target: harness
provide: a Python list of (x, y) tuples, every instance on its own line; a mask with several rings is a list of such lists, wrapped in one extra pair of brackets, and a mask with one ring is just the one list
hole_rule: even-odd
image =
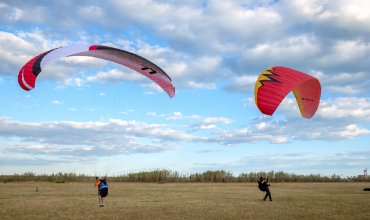
[(260, 190), (265, 192), (267, 188), (267, 183), (263, 183), (259, 181), (258, 182), (258, 187)]
[(99, 185), (99, 190), (102, 190), (104, 188), (108, 188), (108, 184), (103, 182), (102, 180)]

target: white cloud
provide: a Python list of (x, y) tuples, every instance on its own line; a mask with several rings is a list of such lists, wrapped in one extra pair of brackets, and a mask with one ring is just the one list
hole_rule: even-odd
[(359, 98), (342, 98), (322, 100), (319, 108), (315, 116), (311, 119), (305, 119), (301, 117), (297, 104), (294, 98), (285, 98), (273, 116), (257, 117), (251, 121), (249, 127), (242, 127), (237, 129), (223, 128), (226, 125), (231, 125), (234, 120), (224, 117), (211, 117), (191, 116), (185, 115), (180, 112), (175, 112), (169, 115), (160, 115), (168, 119), (187, 119), (185, 126), (189, 128), (193, 132), (204, 130), (215, 131), (207, 135), (210, 138), (202, 140), (208, 142), (216, 142), (228, 145), (235, 145), (243, 143), (253, 143), (266, 141), (272, 143), (286, 143), (295, 140), (320, 140), (324, 141), (331, 140), (340, 140), (369, 135), (369, 129), (365, 126), (360, 124), (370, 121), (369, 113), (370, 105), (370, 100)]
[[(195, 131), (199, 129), (201, 130), (218, 129), (218, 125), (228, 125), (234, 122), (233, 121), (233, 120), (229, 118), (225, 117), (204, 117), (197, 115), (184, 115), (183, 113), (179, 112), (174, 112), (170, 114), (161, 114), (160, 117), (164, 118), (167, 120), (183, 120), (188, 124), (184, 125), (189, 128), (193, 131)], [(156, 116), (156, 113), (147, 113), (147, 115)]]
[(206, 89), (211, 90), (216, 89), (216, 87), (215, 83), (205, 83), (192, 81), (188, 81), (187, 85), (189, 88), (196, 89)]
[(225, 124), (229, 124), (234, 120), (224, 117), (207, 117), (205, 118), (201, 119), (202, 123), (207, 124), (211, 124), (220, 123)]
[(199, 129), (204, 130), (212, 129), (216, 129), (218, 127), (214, 124), (211, 124), (207, 125), (199, 125)]
[(224, 163), (202, 164), (202, 167), (212, 167), (215, 169), (232, 170), (240, 172), (261, 171), (279, 171), (299, 173), (310, 175), (308, 174), (332, 175), (334, 173), (338, 175), (345, 175), (342, 177), (353, 176), (353, 171), (358, 169), (359, 175), (363, 167), (369, 166), (370, 151), (344, 151), (340, 153), (323, 153), (313, 152), (291, 153), (272, 153), (260, 155), (258, 154), (254, 154), (246, 156), (239, 160), (232, 163)]
[(12, 73), (12, 75), (16, 74), (24, 63), (31, 56), (27, 55), (31, 52), (29, 51), (34, 51), (32, 48), (32, 44), (20, 37), (15, 34), (1, 31), (0, 34), (0, 60), (2, 61), (0, 65), (3, 73), (8, 73), (8, 74)]
[[(288, 58), (290, 63), (295, 60), (300, 61), (304, 60), (308, 58), (312, 58), (321, 52), (320, 47), (318, 40), (315, 36), (309, 35), (302, 35), (296, 36), (287, 37), (281, 40), (277, 40), (265, 43), (256, 44), (253, 48), (245, 50), (244, 59), (261, 60), (267, 59), (271, 63), (270, 66), (275, 65), (282, 62), (286, 62)], [(267, 64), (264, 68), (270, 67)], [(262, 68), (261, 72), (264, 70)]]
[(2, 19), (7, 19), (12, 21), (16, 21), (19, 20), (22, 15), (22, 11), (18, 8), (12, 8), (7, 5), (7, 4), (2, 3), (0, 4), (0, 8), (1, 14), (5, 17)]
[(348, 95), (353, 95), (358, 94), (362, 92), (363, 92), (363, 88), (354, 85), (340, 86), (332, 85), (334, 86), (328, 86), (328, 90), (329, 90), (334, 93), (338, 93)]
[(173, 113), (167, 116), (166, 119), (167, 120), (179, 120), (184, 118), (183, 114), (180, 112), (173, 112)]
[[(99, 20), (103, 18), (104, 17), (104, 13), (103, 9), (97, 6), (92, 5), (90, 6), (80, 7), (79, 10), (79, 14), (86, 19), (97, 20)], [(95, 16), (90, 16), (93, 15)]]
[(348, 122), (352, 121), (353, 122), (370, 121), (370, 100), (366, 98), (347, 97), (349, 98), (339, 98), (335, 99), (323, 100), (320, 104), (317, 114), (320, 118), (329, 120), (334, 119), (339, 119), (343, 120), (344, 119)]
[(62, 101), (58, 100), (54, 100), (50, 102), (53, 104), (57, 105), (61, 105), (64, 103)]
[[(0, 136), (9, 140), (8, 144), (1, 147), (3, 149), (7, 149), (11, 151), (16, 151), (33, 154), (44, 153), (72, 155), (95, 155), (99, 150), (104, 154), (127, 154), (141, 152), (152, 152), (170, 150), (177, 146), (176, 142), (183, 141), (202, 141), (204, 138), (188, 134), (185, 132), (175, 130), (163, 124), (150, 124), (134, 121), (126, 121), (114, 119), (108, 121), (86, 122), (63, 121), (59, 122), (26, 122), (16, 121), (6, 118), (0, 118)], [(161, 140), (160, 146), (156, 141)], [(18, 144), (11, 144), (14, 142), (18, 142)]]
[(64, 79), (63, 86), (81, 87), (85, 86), (85, 80), (78, 77), (70, 77), (72, 78), (68, 78)]
[(92, 76), (88, 76), (85, 81), (92, 82), (112, 83), (116, 83), (120, 81), (126, 81), (124, 80), (133, 81), (143, 81), (146, 79), (142, 75), (132, 71), (128, 72), (123, 72), (119, 70), (115, 69), (112, 69), (106, 72), (98, 72), (96, 75)]
[(305, 21), (322, 23), (326, 22), (338, 27), (350, 30), (357, 30), (359, 29), (364, 30), (369, 27), (370, 17), (367, 12), (370, 8), (370, 3), (366, 1), (358, 0), (350, 1), (341, 0), (333, 1), (323, 0), (325, 1), (317, 0), (298, 0), (284, 3), (284, 6), (286, 6), (286, 10), (290, 11), (295, 14), (297, 20), (305, 20)]
[(156, 115), (157, 117), (157, 113), (155, 112), (147, 112), (146, 115), (155, 117)]
[[(369, 122), (370, 101), (362, 98), (341, 98), (330, 100), (323, 100), (316, 116), (309, 120), (301, 118), (298, 109), (292, 109), (290, 105), (296, 105), (293, 99), (289, 98), (280, 106), (283, 110), (278, 113), (288, 118), (283, 120), (275, 117), (263, 117), (255, 118), (248, 127), (234, 128), (226, 128), (233, 123), (232, 119), (224, 117), (203, 117), (196, 115), (185, 115), (180, 112), (174, 112), (168, 115), (158, 115), (168, 120), (176, 120), (185, 119), (182, 125), (152, 124), (142, 122), (114, 119), (106, 121), (86, 122), (63, 121), (59, 122), (25, 122), (13, 120), (6, 118), (0, 118), (0, 136), (8, 142), (2, 149), (33, 154), (76, 155), (74, 156), (94, 155), (99, 151), (104, 151), (104, 154), (127, 154), (141, 152), (154, 152), (170, 150), (182, 143), (194, 142), (217, 143), (230, 146), (248, 143), (269, 142), (267, 143), (281, 144), (297, 140), (341, 140), (370, 134), (370, 129), (360, 123)], [(206, 136), (190, 134), (189, 130), (193, 132), (207, 132)], [(156, 112), (149, 112), (148, 115), (157, 116)], [(59, 104), (59, 100), (54, 100), (54, 104)], [(174, 126), (181, 129), (173, 129)], [(159, 146), (158, 141), (162, 142)]]
[(358, 136), (364, 135), (368, 135), (370, 134), (370, 130), (368, 129), (362, 128), (355, 124), (350, 124), (345, 127), (345, 129), (338, 132), (337, 135), (344, 138), (352, 138)]
[(241, 128), (235, 130), (229, 131), (225, 131), (220, 135), (216, 137), (217, 141), (218, 141), (226, 145), (235, 145), (245, 143), (249, 143), (264, 142), (268, 142), (276, 144), (288, 143), (288, 139), (287, 135), (285, 136), (276, 134), (262, 133), (258, 133), (252, 130), (250, 130), (246, 128)]
[(199, 57), (198, 59), (194, 61), (193, 66), (194, 64), (194, 68), (198, 69), (202, 74), (204, 77), (204, 74), (211, 74), (215, 72), (219, 67), (220, 69), (221, 61), (221, 57), (217, 57), (203, 56), (204, 57)]
[(232, 145), (244, 143), (253, 143), (263, 141), (267, 141), (271, 143), (286, 143), (295, 140), (321, 140), (321, 141), (350, 139), (361, 136), (368, 136), (370, 133), (370, 128), (364, 124), (370, 121), (370, 100), (363, 98), (355, 98), (339, 98), (326, 100), (322, 100), (315, 116), (311, 119), (305, 119), (301, 117), (296, 102), (294, 98), (286, 98), (280, 105), (278, 109), (273, 116), (256, 117), (251, 123), (249, 127), (232, 130), (223, 130), (218, 132), (213, 138), (220, 142), (228, 145)]
[(324, 0), (325, 1), (315, 0), (298, 0), (290, 2), (289, 1), (288, 6), (290, 3), (290, 7), (292, 7), (294, 11), (291, 11), (297, 13), (297, 16), (301, 16), (303, 18), (307, 20), (312, 20), (317, 19), (320, 15), (324, 14), (325, 10), (324, 5), (326, 5), (328, 1)]
[(258, 77), (258, 75), (253, 76), (249, 75), (245, 75), (241, 76), (237, 76), (232, 80), (231, 84), (228, 85), (223, 88), (226, 91), (233, 92), (237, 92), (247, 94), (253, 94), (255, 84)]
[(266, 122), (262, 122), (257, 124), (256, 125), (257, 130), (265, 130), (267, 127), (267, 123)]
[(149, 83), (142, 84), (143, 87), (149, 89), (150, 91), (151, 92), (146, 92), (146, 94), (150, 94), (163, 93), (164, 91), (159, 85), (153, 82)]
[(190, 126), (193, 128), (193, 131), (200, 130), (221, 130), (218, 125), (227, 125), (232, 123), (233, 121), (232, 119), (224, 117), (205, 117), (201, 118), (197, 118), (198, 122)]
[(366, 73), (367, 72), (337, 72), (334, 74), (326, 73), (318, 71), (312, 71), (310, 74), (319, 79), (322, 87), (323, 92), (327, 92), (326, 91), (343, 95), (358, 95), (366, 93), (370, 90), (369, 86), (370, 80)]
[(0, 11), (1, 15), (0, 16), (0, 20), (4, 21), (8, 23), (12, 23), (21, 21), (26, 22), (42, 22), (42, 15), (46, 13), (47, 13), (46, 8), (41, 6), (37, 6), (33, 7), (33, 13), (32, 15), (30, 10), (29, 10), (18, 7), (14, 7), (10, 5), (4, 3), (0, 3)]
[(346, 64), (349, 65), (353, 65), (360, 61), (370, 53), (370, 43), (363, 40), (357, 39), (353, 39), (349, 40), (342, 40), (332, 41), (333, 45), (331, 49), (327, 53), (323, 55), (321, 61), (320, 59), (319, 64), (326, 66), (335, 66), (339, 64), (342, 65)]

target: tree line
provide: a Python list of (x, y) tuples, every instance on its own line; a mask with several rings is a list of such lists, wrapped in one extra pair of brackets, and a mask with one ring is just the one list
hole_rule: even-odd
[[(209, 170), (204, 172), (187, 174), (180, 174), (179, 172), (168, 170), (154, 170), (152, 171), (148, 171), (136, 172), (113, 176), (108, 176), (107, 178), (109, 182), (131, 182), (154, 183), (194, 182), (205, 183), (255, 183), (260, 176), (269, 178), (271, 182), (332, 182), (359, 181), (370, 181), (370, 178), (348, 177), (340, 177), (339, 175), (333, 174), (329, 176), (318, 174), (310, 174), (306, 175), (290, 173), (280, 171), (276, 172), (272, 171), (266, 172), (256, 172), (242, 173), (236, 176), (229, 172), (222, 170)], [(70, 182), (91, 182), (95, 181), (96, 177), (83, 174), (67, 173), (45, 174), (37, 175), (32, 172), (27, 172), (22, 174), (4, 175), (0, 175), (0, 181), (5, 183), (8, 182), (13, 182), (36, 181), (61, 183)]]

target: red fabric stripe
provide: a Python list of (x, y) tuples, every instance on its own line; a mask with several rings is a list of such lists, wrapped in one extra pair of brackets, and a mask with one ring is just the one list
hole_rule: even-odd
[(100, 45), (92, 45), (89, 47), (89, 51), (93, 50), (97, 50), (97, 47)]

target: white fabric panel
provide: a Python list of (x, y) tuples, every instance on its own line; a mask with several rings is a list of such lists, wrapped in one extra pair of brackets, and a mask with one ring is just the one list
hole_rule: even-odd
[(41, 69), (49, 62), (55, 59), (68, 56), (73, 54), (82, 52), (90, 50), (89, 49), (89, 45), (83, 44), (76, 44), (78, 45), (74, 45), (58, 48), (56, 49), (47, 54), (42, 60), (40, 64)]

